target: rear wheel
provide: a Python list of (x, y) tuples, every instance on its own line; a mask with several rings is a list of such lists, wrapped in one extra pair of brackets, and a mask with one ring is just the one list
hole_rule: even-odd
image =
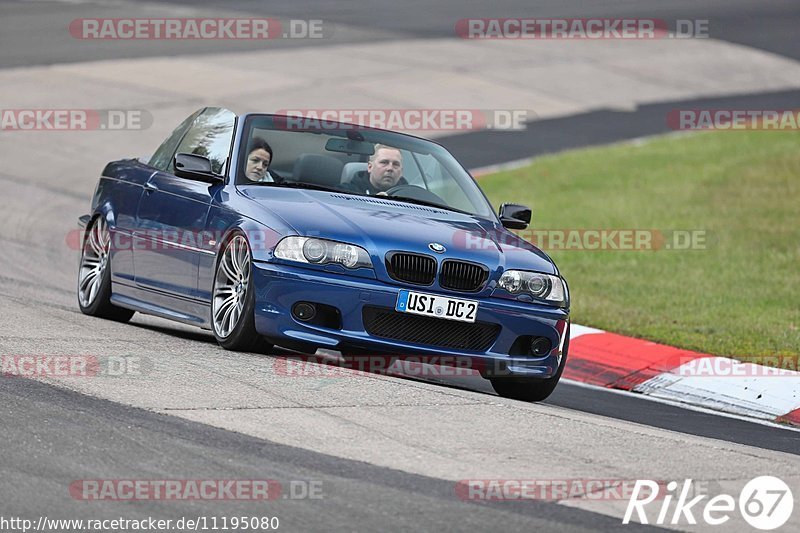
[(252, 264), (250, 248), (243, 234), (236, 232), (228, 239), (222, 248), (222, 252), (218, 260), (213, 287), (211, 314), (212, 329), (219, 344), (226, 349), (237, 351), (268, 351), (273, 347), (255, 330), (255, 291), (252, 280)]
[(529, 402), (537, 402), (542, 401), (549, 397), (555, 389), (560, 379), (564, 369), (568, 354), (570, 329), (568, 325), (565, 335), (567, 336), (564, 343), (563, 353), (559, 367), (556, 373), (553, 377), (546, 379), (516, 378), (495, 378), (491, 379), (491, 383), (494, 390), (502, 397)]
[(111, 261), (110, 252), (111, 236), (104, 216), (99, 216), (90, 223), (84, 235), (80, 265), (79, 269), (77, 293), (80, 310), (87, 315), (123, 322), (127, 321), (133, 316), (134, 311), (114, 306), (110, 301), (111, 293)]

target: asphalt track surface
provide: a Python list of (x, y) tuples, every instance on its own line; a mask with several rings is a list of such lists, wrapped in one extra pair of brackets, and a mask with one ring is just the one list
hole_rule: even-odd
[[(221, 4), (212, 0), (168, 0), (142, 3), (110, 0), (0, 1), (0, 20), (4, 20), (0, 38), (0, 68), (99, 60), (234, 52), (250, 50), (324, 46), (335, 44), (399, 41), (406, 38), (454, 38), (456, 21), (464, 18), (553, 17), (661, 18), (674, 30), (676, 20), (708, 20), (710, 37), (800, 60), (796, 24), (800, 17), (800, 3), (792, 0), (714, 0), (703, 2), (684, 0), (666, 3), (652, 0), (640, 1), (587, 2), (553, 0), (532, 3), (521, 0), (464, 3), (452, 0), (442, 2), (377, 0), (366, 7), (357, 0), (283, 2), (251, 0), (234, 0)], [(718, 99), (683, 100), (638, 107), (635, 111), (600, 110), (559, 119), (530, 121), (522, 132), (481, 131), (459, 134), (438, 138), (469, 168), (483, 167), (573, 148), (603, 144), (671, 131), (663, 118), (665, 109), (700, 107), (733, 107), (779, 109), (795, 105), (800, 93), (793, 91), (741, 95)], [(325, 39), (275, 39), (267, 43), (244, 41), (198, 42), (174, 41), (82, 41), (71, 38), (64, 24), (79, 18), (171, 17), (228, 16), (252, 16), (325, 21)]]
[[(279, 515), (284, 530), (547, 530), (583, 531), (617, 529), (621, 515), (608, 510), (595, 512), (549, 502), (473, 503), (456, 499), (450, 470), (462, 480), (483, 457), (488, 466), (473, 469), (478, 477), (566, 477), (601, 471), (612, 476), (740, 480), (762, 474), (784, 475), (798, 482), (799, 432), (653, 402), (631, 395), (563, 383), (548, 401), (536, 406), (498, 399), (483, 380), (451, 380), (443, 385), (377, 375), (331, 384), (328, 379), (295, 384), (266, 376), (275, 365), (270, 355), (222, 353), (209, 334), (138, 315), (130, 326), (84, 318), (73, 300), (76, 252), (64, 249), (60, 235), (46, 235), (51, 228), (70, 224), (87, 208), (89, 194), (74, 194), (72, 184), (51, 187), (25, 182), (26, 176), (0, 175), (6, 198), (22, 198), (20, 203), (6, 201), (4, 221), (14, 220), (13, 236), (4, 238), (0, 280), (2, 353), (95, 353), (144, 356), (156, 369), (144, 379), (40, 382), (14, 378), (0, 379), (0, 414), (3, 430), (3, 458), (0, 462), (0, 507), (3, 516), (102, 517)], [(133, 8), (126, 2), (5, 2), (0, 5), (0, 68), (37, 64), (217, 51), (203, 46), (180, 49), (181, 43), (148, 43), (140, 47), (78, 46), (63, 40), (63, 21), (84, 16), (104, 17), (153, 10), (159, 13), (220, 12), (209, 2), (164, 2)], [(494, 2), (484, 7), (448, 2), (413, 9), (413, 3), (377, 2), (366, 11), (361, 2), (333, 2), (287, 3), (229, 2), (224, 9), (271, 16), (326, 19), (348, 27), (336, 37), (345, 43), (402, 38), (406, 36), (449, 37), (455, 20), (468, 17), (532, 16), (528, 2)], [(708, 18), (719, 30), (717, 37), (797, 58), (796, 28), (800, 13), (798, 2), (711, 2), (613, 2), (599, 6), (547, 1), (536, 6), (536, 16), (634, 16), (664, 18)], [(531, 124), (525, 133), (505, 134), (479, 132), (440, 139), (472, 168), (564, 149), (659, 133), (654, 119), (676, 105), (667, 101), (632, 112), (604, 111)], [(262, 508), (250, 502), (75, 502), (66, 489), (76, 479), (113, 478), (264, 478), (283, 480), (317, 480), (324, 484), (324, 500), (277, 500)], [(706, 100), (702, 105), (738, 107), (753, 103), (796, 108), (797, 91)], [(327, 416), (319, 440), (306, 444), (289, 411)], [(387, 423), (385, 449), (346, 440), (356, 425), (380, 434), (380, 421)], [(431, 435), (430, 444), (413, 433), (425, 431), (424, 417), (448, 422), (453, 439)], [(481, 148), (498, 139), (486, 135), (507, 135), (503, 160)], [(497, 435), (493, 417), (508, 423), (507, 434)], [(275, 46), (318, 46), (312, 41), (286, 41)], [(256, 417), (241, 429), (230, 416), (248, 416)], [(407, 459), (387, 457), (398, 452), (412, 452)], [(390, 439), (405, 440), (403, 448), (388, 445)], [(430, 450), (439, 441), (450, 448)], [(538, 449), (525, 449), (527, 442), (539, 444)]]
[[(122, 517), (138, 519), (145, 515), (177, 520), (182, 517), (239, 516), (279, 516), (282, 530), (297, 531), (355, 530), (382, 531), (389, 523), (392, 530), (459, 531), (469, 528), (515, 531), (527, 530), (612, 531), (618, 527), (617, 519), (543, 502), (507, 502), (492, 506), (455, 499), (453, 483), (285, 446), (164, 415), (159, 415), (25, 380), (7, 379), (0, 381), (3, 427), (16, 426), (21, 416), (39, 421), (36, 432), (16, 431), (6, 432), (3, 456), (3, 515), (30, 516), (32, 501), (51, 518), (91, 516), (100, 519)], [(84, 479), (126, 478), (131, 471), (147, 477), (162, 478), (313, 480), (324, 492), (324, 500), (291, 500), (292, 493), (285, 490), (280, 498), (267, 502), (230, 501), (216, 502), (157, 502), (128, 506), (121, 511), (118, 504), (103, 502), (82, 502), (84, 509), (76, 514), (76, 503), (64, 498), (65, 487), (75, 480), (73, 472), (82, 471)], [(653, 529), (638, 525), (631, 530)]]
[[(800, 4), (791, 0), (711, 0), (700, 2), (685, 0), (662, 2), (655, 0), (619, 0), (600, 2), (584, 2), (577, 0), (552, 0), (532, 2), (524, 0), (501, 0), (489, 2), (446, 0), (442, 2), (377, 0), (366, 5), (358, 0), (310, 0), (289, 2), (252, 0), (233, 0), (222, 3), (214, 0), (169, 0), (141, 3), (103, 0), (46, 1), (5, 1), (0, 4), (0, 16), (5, 22), (0, 37), (0, 67), (19, 66), (105, 59), (232, 51), (264, 48), (261, 42), (192, 43), (163, 41), (115, 44), (89, 41), (78, 43), (63, 31), (65, 22), (84, 17), (100, 18), (123, 17), (228, 15), (275, 17), (281, 19), (318, 19), (332, 22), (335, 42), (364, 42), (410, 38), (452, 38), (457, 20), (468, 18), (614, 17), (663, 19), (672, 29), (675, 20), (708, 19), (710, 37), (749, 46), (800, 60), (796, 23), (800, 15)], [(330, 40), (278, 40), (268, 42), (269, 47), (327, 46)]]

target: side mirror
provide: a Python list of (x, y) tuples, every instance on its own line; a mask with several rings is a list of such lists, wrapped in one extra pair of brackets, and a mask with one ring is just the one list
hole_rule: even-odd
[(503, 226), (510, 229), (524, 229), (530, 224), (531, 216), (531, 209), (522, 205), (509, 203), (505, 203), (500, 206), (499, 214), (500, 220)]
[(175, 175), (183, 178), (213, 183), (221, 182), (223, 178), (213, 173), (211, 161), (207, 158), (201, 155), (185, 153), (177, 153), (174, 158), (173, 165)]

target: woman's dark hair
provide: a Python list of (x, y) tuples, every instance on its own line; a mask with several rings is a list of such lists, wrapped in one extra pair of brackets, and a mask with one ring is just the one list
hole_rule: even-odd
[(247, 154), (248, 156), (255, 150), (262, 149), (268, 152), (270, 156), (270, 164), (272, 161), (273, 155), (273, 151), (271, 147), (267, 142), (267, 141), (260, 137), (254, 137), (251, 141)]

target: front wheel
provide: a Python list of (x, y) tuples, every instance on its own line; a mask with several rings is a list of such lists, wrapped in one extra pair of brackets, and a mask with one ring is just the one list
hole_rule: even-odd
[(557, 386), (563, 372), (566, 362), (568, 354), (570, 329), (568, 325), (565, 333), (566, 337), (564, 345), (562, 358), (558, 369), (556, 373), (553, 377), (545, 379), (519, 378), (494, 378), (490, 380), (493, 388), (501, 397), (529, 402), (537, 402), (545, 400), (550, 396)]
[(237, 231), (224, 244), (223, 251), (218, 260), (213, 287), (211, 314), (212, 329), (219, 344), (225, 349), (237, 351), (268, 351), (273, 347), (255, 330), (255, 290), (253, 282), (252, 263), (250, 248), (244, 236)]
[(110, 301), (112, 292), (111, 287), (111, 236), (104, 216), (99, 216), (88, 226), (84, 236), (79, 270), (77, 291), (78, 301), (81, 312), (88, 315), (126, 323), (133, 316), (134, 311), (114, 306)]

